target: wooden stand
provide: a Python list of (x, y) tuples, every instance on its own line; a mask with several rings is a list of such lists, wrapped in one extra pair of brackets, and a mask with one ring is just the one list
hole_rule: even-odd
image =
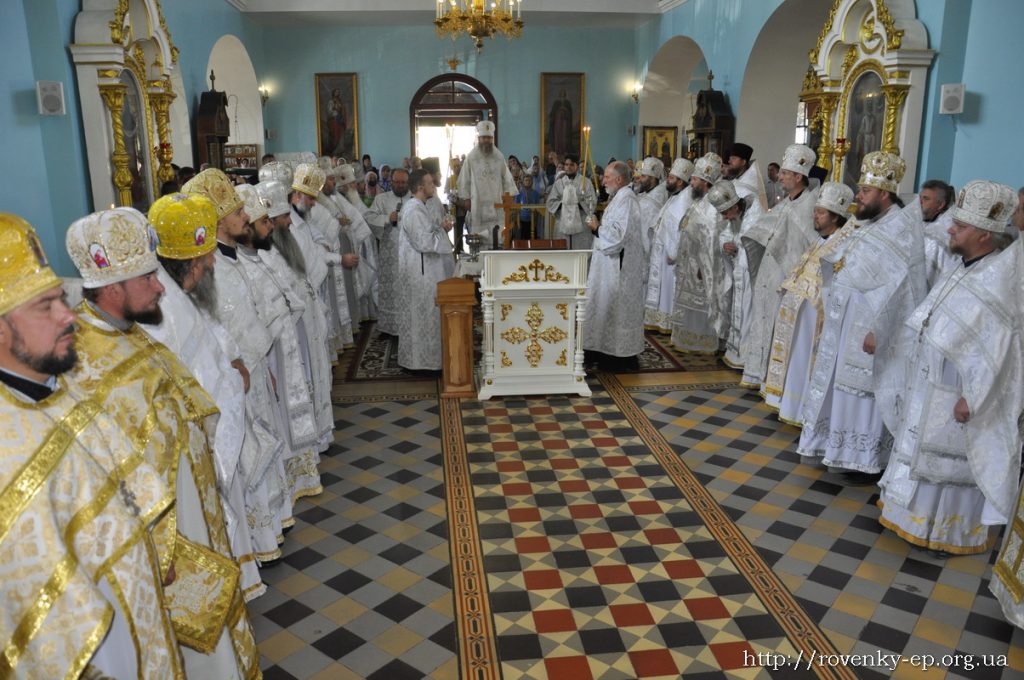
[(437, 283), (436, 304), (440, 307), (443, 360), (441, 397), (472, 397), (476, 396), (473, 378), (473, 309), (476, 302), (476, 284), (472, 281), (460, 278), (451, 278)]

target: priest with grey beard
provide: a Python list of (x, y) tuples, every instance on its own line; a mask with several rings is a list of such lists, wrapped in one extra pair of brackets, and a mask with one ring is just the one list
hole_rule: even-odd
[[(215, 263), (217, 216), (213, 204), (201, 195), (172, 194), (157, 200), (149, 210), (149, 219), (159, 239), (156, 252), (160, 265), (156, 273), (165, 290), (160, 305), (164, 315), (157, 324), (141, 324), (147, 334), (166, 346), (188, 368), (205, 391), (212, 397), (220, 412), (212, 442), (222, 484), (221, 494), (232, 551), (239, 557), (252, 555), (261, 561), (280, 555), (276, 538), (280, 530), (280, 522), (262, 531), (252, 523), (252, 518), (259, 515), (249, 480), (254, 463), (276, 450), (279, 457), (282, 444), (275, 434), (264, 432), (257, 423), (258, 436), (246, 406), (252, 380), (259, 373), (244, 364), (241, 349), (218, 319), (218, 299), (215, 277)], [(255, 560), (241, 562), (243, 595), (247, 601), (263, 594), (266, 589), (260, 578)]]

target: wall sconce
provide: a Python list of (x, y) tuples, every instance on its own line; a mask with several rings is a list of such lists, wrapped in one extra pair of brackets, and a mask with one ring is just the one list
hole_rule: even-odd
[(269, 89), (266, 85), (261, 85), (258, 89), (262, 106), (265, 106), (269, 99), (271, 94)]
[(639, 81), (635, 81), (632, 88), (631, 96), (635, 103), (639, 103), (640, 93), (643, 87)]

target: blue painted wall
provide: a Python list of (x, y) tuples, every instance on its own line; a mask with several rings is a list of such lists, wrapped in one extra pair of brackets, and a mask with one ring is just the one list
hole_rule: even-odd
[(257, 74), (275, 88), (273, 97), (264, 110), (265, 126), (278, 132), (278, 138), (267, 142), (268, 151), (296, 151), (316, 149), (314, 74), (318, 72), (358, 72), (360, 153), (371, 153), (376, 163), (399, 161), (410, 153), (409, 104), (422, 83), (448, 70), (443, 62), (455, 52), (465, 61), (457, 70), (483, 82), (497, 99), (499, 110), (498, 143), (503, 152), (524, 158), (540, 152), (540, 72), (586, 72), (586, 116), (593, 129), (592, 153), (599, 163), (613, 155), (621, 158), (630, 155), (633, 139), (626, 134), (636, 108), (627, 90), (635, 78), (633, 29), (591, 29), (570, 31), (551, 27), (531, 27), (514, 42), (500, 37), (486, 42), (482, 55), (476, 55), (465, 37), (455, 43), (438, 39), (432, 27), (334, 27), (264, 28), (265, 70)]
[[(720, 87), (737, 111), (744, 68), (759, 30), (783, 0), (692, 0), (637, 28), (567, 30), (555, 27), (531, 27), (521, 39), (488, 41), (480, 57), (464, 39), (454, 44), (438, 39), (428, 27), (280, 27), (263, 25), (243, 15), (222, 0), (164, 0), (164, 15), (181, 56), (180, 65), (190, 108), (207, 85), (206, 66), (212, 46), (223, 34), (235, 34), (246, 44), (260, 80), (275, 84), (275, 95), (265, 109), (267, 126), (278, 130), (279, 138), (268, 143), (269, 150), (309, 149), (315, 145), (313, 73), (350, 70), (359, 73), (361, 148), (383, 162), (408, 154), (408, 105), (418, 86), (444, 69), (443, 61), (454, 53), (468, 61), (458, 69), (481, 80), (494, 92), (500, 108), (500, 144), (504, 151), (527, 157), (539, 148), (539, 74), (544, 71), (581, 71), (587, 73), (587, 117), (594, 129), (594, 154), (597, 159), (632, 156), (637, 141), (626, 128), (637, 123), (638, 109), (627, 95), (629, 84), (640, 77), (661, 45), (675, 35), (688, 35), (700, 45)], [(74, 19), (82, 5), (76, 0), (7, 0), (0, 25), (0, 72), (6, 97), (0, 107), (0, 129), (9, 161), (0, 177), (0, 210), (21, 214), (36, 226), (59, 274), (75, 274), (62, 244), (67, 224), (92, 210), (78, 97), (68, 44), (72, 42)], [(1024, 2), (1009, 0), (930, 0), (916, 3), (936, 56), (928, 80), (918, 181), (931, 177), (948, 178), (957, 186), (980, 176), (1018, 186), (1024, 182), (1019, 160), (1024, 154), (1024, 136), (1017, 133), (1024, 94), (1018, 83), (1024, 60), (1017, 49), (1019, 27), (1024, 25)], [(36, 113), (34, 81), (63, 81), (69, 115), (43, 118)], [(966, 111), (956, 119), (937, 114), (939, 84), (965, 81), (968, 91)]]
[(210, 54), (216, 42), (223, 36), (229, 34), (237, 36), (246, 46), (257, 74), (261, 73), (263, 65), (263, 27), (241, 13), (223, 0), (163, 0), (160, 4), (174, 44), (180, 50), (179, 67), (187, 95), (190, 114), (198, 103), (200, 93), (209, 89), (207, 66)]
[(958, 117), (950, 176), (957, 189), (972, 179), (990, 179), (1018, 188), (1024, 185), (1024, 135), (1021, 131), (1024, 108), (1024, 58), (1020, 49), (1021, 29), (1024, 25), (1024, 4), (1015, 0), (975, 0), (971, 8), (962, 79), (947, 82), (965, 82), (967, 90), (964, 114)]
[[(60, 274), (69, 275), (75, 272), (65, 251), (63, 235), (71, 222), (90, 210), (87, 172), (76, 88), (70, 56), (66, 46), (71, 41), (73, 20), (78, 10), (75, 3), (35, 0), (7, 2), (0, 25), (0, 68), (7, 95), (0, 109), (0, 127), (8, 160), (0, 182), (0, 210), (19, 214), (33, 224), (54, 267)], [(35, 92), (36, 80), (53, 80), (63, 82), (68, 115), (48, 117), (38, 115)]]

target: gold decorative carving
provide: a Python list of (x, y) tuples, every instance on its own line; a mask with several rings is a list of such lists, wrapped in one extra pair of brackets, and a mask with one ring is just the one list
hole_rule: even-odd
[(501, 363), (502, 367), (512, 367), (513, 363), (506, 351), (503, 350), (500, 352), (501, 356)]
[(162, 11), (161, 3), (157, 0), (156, 5), (159, 24), (166, 37), (171, 54), (172, 63), (176, 64), (178, 63), (179, 51), (172, 41), (169, 29), (164, 18)]
[(848, 75), (859, 55), (859, 49), (857, 45), (850, 45), (844, 57), (841, 67), (841, 81), (846, 81)]
[(889, 78), (892, 80), (902, 80), (910, 78), (910, 71), (904, 70), (894, 70), (889, 72)]
[(530, 337), (526, 330), (518, 326), (506, 330), (501, 333), (501, 337), (506, 341), (513, 344), (520, 344)]
[(558, 359), (555, 361), (556, 365), (561, 366), (567, 366), (567, 348), (563, 348)]
[(122, 44), (124, 39), (124, 20), (128, 10), (128, 0), (118, 0), (118, 4), (114, 11), (114, 20), (110, 21), (109, 25), (111, 33), (111, 42), (115, 44)]
[(882, 87), (886, 102), (883, 133), (882, 150), (888, 153), (899, 154), (899, 148), (897, 142), (898, 123), (910, 86), (906, 84), (887, 84)]
[(152, 156), (156, 155), (158, 151), (152, 123), (154, 117), (151, 99), (148, 92), (145, 88), (147, 81), (147, 70), (144, 51), (141, 44), (137, 42), (125, 51), (124, 63), (128, 70), (134, 75), (136, 87), (141, 108), (139, 124), (145, 128), (146, 140), (142, 148), (143, 153), (148, 153), (149, 167), (154, 194), (159, 187), (156, 164), (152, 160)]
[(110, 112), (114, 145), (114, 150), (111, 155), (111, 159), (114, 169), (112, 180), (121, 206), (132, 206), (131, 190), (132, 178), (129, 168), (129, 156), (125, 146), (122, 116), (126, 86), (122, 83), (99, 85), (100, 92), (105, 104)]
[(863, 17), (858, 31), (860, 44), (861, 48), (865, 54), (873, 54), (878, 51), (882, 44), (883, 37), (876, 30), (875, 14), (871, 11), (867, 11)]
[(813, 65), (809, 63), (803, 81), (801, 95), (806, 96), (819, 93), (823, 88), (822, 80), (818, 77)]
[(550, 344), (555, 344), (566, 339), (568, 335), (563, 329), (556, 327), (551, 327), (541, 330), (544, 318), (544, 313), (537, 303), (532, 303), (526, 312), (525, 321), (529, 331), (520, 327), (514, 327), (502, 332), (500, 337), (513, 344), (520, 344), (529, 340), (524, 352), (530, 366), (536, 368), (539, 364), (543, 355), (543, 348), (540, 341)]
[(97, 72), (98, 77), (101, 79), (117, 79), (119, 76), (119, 70), (115, 69), (99, 69)]
[(159, 89), (150, 92), (149, 96), (152, 101), (156, 121), (159, 144), (157, 155), (159, 162), (159, 167), (157, 173), (158, 181), (163, 182), (173, 181), (176, 174), (172, 166), (173, 158), (173, 148), (170, 140), (169, 117), (170, 106), (175, 97), (168, 75), (163, 81), (158, 81)]
[(817, 40), (816, 45), (809, 53), (809, 60), (812, 64), (817, 63), (819, 55), (821, 51), (826, 37), (831, 30), (839, 7), (844, 0), (834, 0), (828, 16), (824, 24), (821, 32)]
[[(530, 275), (532, 271), (532, 282), (546, 282), (567, 283), (571, 282), (567, 277), (556, 271), (554, 265), (547, 265), (538, 259), (534, 259), (529, 265), (522, 265), (518, 267), (517, 271), (510, 274), (501, 281), (504, 286), (514, 282), (520, 283), (530, 281)], [(543, 279), (540, 277), (543, 271)]]
[(508, 315), (512, 308), (512, 304), (502, 303), (501, 306), (501, 321), (505, 321), (507, 319)]
[(568, 312), (568, 303), (558, 303), (554, 306), (559, 312), (564, 321), (569, 319)]
[(834, 150), (832, 143), (832, 120), (838, 95), (834, 93), (823, 93), (816, 98), (819, 103), (818, 108), (812, 121), (812, 127), (821, 129), (821, 142), (817, 151), (819, 165), (826, 170), (832, 170), (832, 157)]
[(887, 50), (896, 50), (900, 49), (905, 30), (895, 28), (895, 22), (886, 5), (885, 0), (874, 0), (877, 7), (878, 19), (882, 24), (885, 30), (886, 36), (886, 46)]

